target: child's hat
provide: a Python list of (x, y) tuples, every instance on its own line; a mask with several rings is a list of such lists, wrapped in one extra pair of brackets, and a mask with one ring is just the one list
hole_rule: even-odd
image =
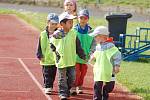
[(47, 17), (47, 20), (53, 23), (59, 23), (59, 19), (58, 15), (57, 15), (54, 13), (49, 13)]
[(83, 10), (79, 11), (78, 17), (85, 16), (89, 18), (89, 11), (86, 9), (81, 9)]
[(73, 4), (74, 6), (76, 4), (76, 0), (66, 0), (64, 1), (64, 5), (65, 5), (69, 2)]
[(93, 32), (89, 34), (90, 36), (94, 37), (98, 35), (109, 35), (109, 32), (107, 27), (105, 26), (99, 26), (95, 28)]
[(62, 20), (67, 19), (72, 19), (76, 18), (76, 16), (72, 16), (74, 15), (67, 13), (69, 12), (63, 12), (63, 13), (59, 15), (59, 24)]

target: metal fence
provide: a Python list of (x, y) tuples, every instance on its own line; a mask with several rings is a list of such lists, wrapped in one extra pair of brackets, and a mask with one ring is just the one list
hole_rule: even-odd
[(5, 2), (12, 3), (25, 4), (29, 4), (42, 5), (49, 5), (62, 6), (64, 0), (0, 0), (0, 2)]

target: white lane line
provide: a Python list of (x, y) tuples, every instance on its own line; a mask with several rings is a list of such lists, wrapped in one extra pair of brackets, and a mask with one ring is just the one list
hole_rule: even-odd
[(43, 89), (41, 85), (37, 80), (35, 77), (28, 68), (25, 64), (21, 59), (22, 58), (18, 58), (19, 61), (23, 67), (32, 79), (42, 92), (43, 94), (44, 95), (45, 95), (48, 100), (52, 100), (52, 98), (44, 93)]
[(38, 60), (37, 58), (20, 58), (23, 59), (28, 59), (26, 60), (30, 59), (28, 60), (32, 59), (35, 60), (33, 59)]
[(18, 61), (10, 61), (12, 62), (8, 61), (0, 61), (0, 64), (7, 64), (12, 63), (16, 63)]
[(17, 75), (7, 74), (0, 74), (0, 77), (21, 77), (21, 75)]
[(18, 58), (12, 57), (0, 57), (0, 59), (16, 59)]
[(0, 90), (0, 92), (4, 92), (9, 93), (7, 92), (11, 93), (15, 93), (13, 92), (18, 93), (28, 93), (32, 91), (17, 91), (5, 90)]
[[(16, 57), (0, 57), (0, 59), (19, 59)], [(30, 59), (28, 60), (32, 59), (35, 60), (33, 59), (38, 60), (37, 58), (19, 58), (22, 59), (28, 59), (26, 60)]]

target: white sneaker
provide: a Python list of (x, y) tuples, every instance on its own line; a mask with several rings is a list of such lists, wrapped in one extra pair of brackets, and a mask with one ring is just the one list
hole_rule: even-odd
[(46, 94), (51, 94), (52, 92), (52, 88), (45, 88), (44, 91)]
[(76, 90), (78, 94), (82, 94), (83, 92), (82, 86), (78, 86), (76, 89)]
[(70, 90), (70, 94), (73, 95), (77, 95), (76, 88), (74, 87), (73, 86)]
[(67, 97), (65, 96), (60, 96), (60, 100), (67, 100)]

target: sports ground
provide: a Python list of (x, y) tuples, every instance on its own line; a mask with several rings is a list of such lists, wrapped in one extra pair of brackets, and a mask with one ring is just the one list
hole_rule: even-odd
[[(33, 27), (25, 22), (14, 15), (0, 15), (0, 68), (0, 100), (59, 100), (58, 96), (57, 77), (56, 78), (54, 85), (54, 91), (52, 95), (46, 95), (43, 91), (43, 86), (42, 88), (43, 81), (42, 70), (39, 64), (39, 62), (35, 55), (38, 41), (39, 34), (39, 30)], [(72, 96), (71, 95), (70, 100), (92, 100), (93, 92), (93, 78), (92, 69), (90, 66), (88, 69), (84, 84), (84, 93), (76, 96)], [(129, 92), (122, 86), (118, 84), (115, 87), (114, 91), (110, 94), (110, 99), (108, 100), (140, 100), (141, 98)]]

